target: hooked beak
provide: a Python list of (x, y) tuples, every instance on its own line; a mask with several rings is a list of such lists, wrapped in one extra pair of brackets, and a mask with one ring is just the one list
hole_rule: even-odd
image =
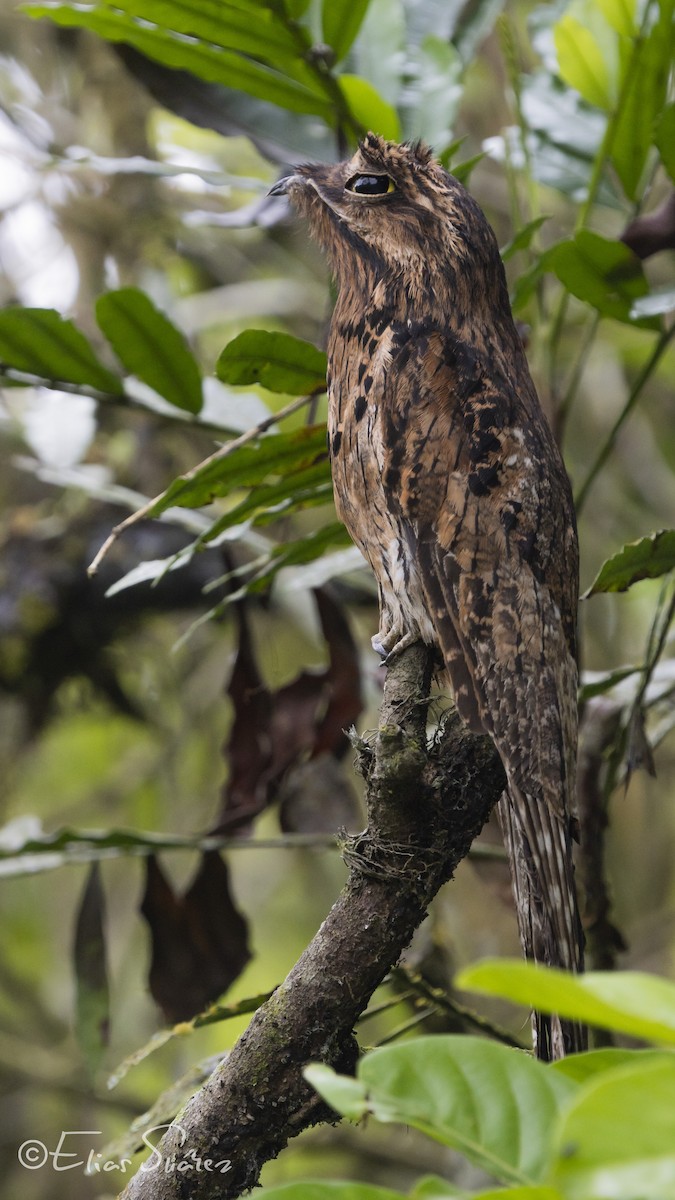
[(271, 196), (279, 196), (286, 195), (291, 196), (295, 187), (304, 188), (311, 187), (317, 190), (314, 180), (308, 175), (297, 173), (292, 173), (282, 178), (275, 183), (268, 193)]
[(283, 177), (277, 181), (268, 192), (268, 196), (275, 196), (288, 195), (289, 187), (292, 183), (300, 182), (302, 177), (295, 174)]

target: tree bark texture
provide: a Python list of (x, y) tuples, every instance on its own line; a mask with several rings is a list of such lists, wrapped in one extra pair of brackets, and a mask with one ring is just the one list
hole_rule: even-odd
[[(353, 1073), (359, 1050), (352, 1030), (372, 994), (402, 953), (441, 884), (449, 879), (485, 823), (505, 784), (502, 765), (489, 739), (469, 734), (454, 712), (443, 724), (443, 732), (428, 745), (426, 731), (432, 655), (419, 643), (403, 652), (388, 669), (377, 735), (372, 743), (355, 739), (359, 766), (367, 781), (368, 825), (364, 832), (348, 841), (344, 855), (350, 869), (348, 881), (321, 927), (288, 976), (256, 1014), (230, 1054), (182, 1110), (147, 1164), (138, 1171), (123, 1193), (122, 1200), (211, 1200), (237, 1197), (257, 1183), (262, 1166), (303, 1129), (336, 1116), (303, 1079), (303, 1068), (312, 1061), (327, 1063), (343, 1073)], [(198, 1161), (230, 1164), (229, 1169), (196, 1169)]]

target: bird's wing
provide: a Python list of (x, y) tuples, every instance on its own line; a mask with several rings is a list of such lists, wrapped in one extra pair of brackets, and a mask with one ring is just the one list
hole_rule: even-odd
[(540, 961), (561, 961), (570, 968), (578, 963), (578, 930), (570, 930), (571, 870), (569, 859), (570, 818), (576, 748), (576, 667), (573, 653), (577, 570), (576, 541), (569, 486), (555, 445), (526, 374), (524, 396), (482, 356), (446, 333), (431, 330), (410, 341), (390, 366), (385, 391), (385, 438), (390, 466), (383, 475), (387, 494), (402, 521), (455, 694), (458, 709), (471, 728), (491, 735), (507, 770), (509, 797), (532, 859), (532, 904), (542, 903), (551, 914), (533, 940), (558, 946), (530, 946), (530, 953)]

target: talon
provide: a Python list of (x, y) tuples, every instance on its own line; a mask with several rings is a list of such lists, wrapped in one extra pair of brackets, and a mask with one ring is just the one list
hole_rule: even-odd
[(419, 635), (414, 633), (407, 633), (399, 639), (389, 652), (384, 660), (384, 665), (390, 665), (393, 660), (405, 650), (419, 640)]

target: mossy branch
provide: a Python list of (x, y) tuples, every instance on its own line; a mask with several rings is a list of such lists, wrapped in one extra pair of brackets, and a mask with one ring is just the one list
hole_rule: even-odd
[[(455, 713), (446, 720), (443, 735), (427, 743), (426, 722), (433, 656), (419, 643), (396, 658), (387, 673), (378, 734), (371, 746), (360, 742), (359, 764), (367, 783), (368, 829), (348, 843), (345, 856), (350, 868), (349, 879), (323, 924), (283, 984), (257, 1012), (233, 1050), (177, 1117), (145, 1169), (141, 1168), (123, 1193), (123, 1200), (215, 1200), (237, 1197), (257, 1183), (262, 1166), (305, 1128), (335, 1117), (302, 1077), (308, 1062), (322, 1061), (343, 1072), (353, 1072), (359, 1050), (352, 1030), (371, 996), (404, 949), (442, 883), (449, 879), (484, 825), (504, 786), (503, 768), (489, 739), (469, 734)], [(185, 1170), (164, 1169), (164, 1165), (187, 1163)], [(197, 1162), (215, 1164), (198, 1171)]]

